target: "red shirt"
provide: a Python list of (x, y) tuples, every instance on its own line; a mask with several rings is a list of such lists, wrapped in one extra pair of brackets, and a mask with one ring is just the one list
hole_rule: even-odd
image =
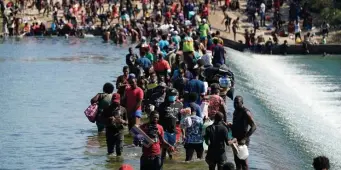
[(155, 62), (153, 66), (155, 71), (160, 72), (161, 72), (165, 71), (170, 70), (170, 66), (168, 62), (166, 60), (162, 59), (162, 60), (156, 62), (156, 64)]
[(168, 19), (172, 18), (171, 17), (171, 12), (169, 10), (167, 13), (166, 11), (165, 17)]
[[(143, 146), (142, 148), (143, 156), (156, 156), (161, 154), (161, 144), (160, 139), (158, 136), (157, 142), (153, 143), (149, 148), (147, 148)], [(164, 131), (162, 126), (158, 124), (157, 125), (158, 131), (158, 135), (160, 136), (164, 136)], [(144, 124), (140, 126), (140, 129), (144, 131), (147, 135), (148, 131), (148, 124)]]
[[(126, 98), (127, 102), (126, 106), (128, 111), (137, 111), (135, 110), (134, 110), (136, 106), (137, 102), (138, 99), (142, 100), (144, 96), (144, 93), (142, 89), (141, 88), (137, 87), (134, 89), (130, 87), (126, 89)], [(139, 108), (136, 110), (142, 110), (142, 108), (140, 105)]]

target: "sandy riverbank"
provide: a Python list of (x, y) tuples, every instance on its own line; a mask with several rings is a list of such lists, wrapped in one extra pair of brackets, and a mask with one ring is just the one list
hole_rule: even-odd
[[(237, 31), (236, 41), (245, 41), (244, 35), (245, 29), (253, 30), (253, 24), (247, 22), (247, 15), (245, 14), (246, 6), (246, 0), (240, 0), (240, 10), (236, 11), (230, 11), (232, 10), (227, 11), (228, 14), (233, 20), (239, 17), (240, 19), (239, 29)], [(221, 32), (221, 36), (228, 39), (233, 40), (233, 34), (231, 30), (231, 33), (225, 30), (225, 25), (221, 23), (225, 16), (220, 8), (214, 12), (210, 11), (209, 21), (212, 26), (213, 30), (218, 30)], [(52, 20), (52, 13), (48, 16), (39, 15), (37, 9), (26, 9), (24, 12), (18, 15), (18, 16), (26, 19), (29, 23), (35, 21), (33, 22), (39, 21), (47, 23), (48, 28)], [(341, 31), (337, 31), (335, 32), (331, 32), (327, 40), (327, 44), (341, 44)], [(267, 41), (271, 35), (272, 30), (267, 30), (266, 27), (260, 27), (256, 33), (256, 37), (262, 34)], [(295, 44), (293, 37), (289, 35), (288, 37), (282, 37), (278, 36), (280, 44), (287, 40), (289, 45)], [(288, 4), (284, 3), (284, 4), (281, 8), (281, 13), (285, 21), (288, 15), (289, 8)], [(58, 18), (63, 17), (63, 10), (58, 10)], [(318, 42), (321, 42), (321, 36), (315, 36), (313, 39)], [(317, 24), (314, 29), (309, 32), (319, 32)], [(266, 15), (271, 17), (273, 16), (273, 12), (269, 11)], [(302, 38), (308, 32), (302, 31)], [(141, 5), (139, 1), (135, 1), (132, 3)], [(283, 27), (287, 29), (287, 21)], [(270, 24), (272, 22), (268, 20), (266, 24)], [(108, 5), (105, 5), (105, 9), (108, 9)], [(117, 23), (117, 20), (113, 21)], [(141, 17), (141, 11), (140, 14)]]

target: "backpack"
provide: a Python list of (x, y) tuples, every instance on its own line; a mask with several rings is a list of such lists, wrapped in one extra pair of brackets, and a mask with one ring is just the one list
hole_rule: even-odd
[(95, 121), (98, 110), (98, 105), (99, 104), (95, 103), (93, 104), (92, 104), (89, 106), (88, 107), (84, 112), (85, 116), (87, 117), (90, 122), (94, 123)]

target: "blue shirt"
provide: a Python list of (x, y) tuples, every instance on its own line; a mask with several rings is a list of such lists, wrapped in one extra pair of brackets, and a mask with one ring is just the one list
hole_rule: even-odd
[(225, 52), (224, 48), (220, 45), (216, 45), (213, 50), (214, 54), (213, 55), (213, 59), (212, 64), (215, 65), (217, 63), (222, 64), (220, 65), (225, 64), (225, 55), (224, 57)]
[(145, 57), (140, 57), (142, 58), (137, 59), (137, 62), (141, 68), (142, 67), (145, 71), (145, 69), (149, 69), (150, 68), (152, 64), (150, 60), (149, 59)]
[[(191, 72), (187, 70), (186, 70), (185, 74), (185, 78), (189, 79), (189, 80), (193, 79), (193, 76)], [(178, 77), (180, 73), (179, 74), (179, 69), (178, 69), (174, 71), (172, 78), (174, 80)]]
[(197, 104), (192, 102), (192, 103), (189, 104), (190, 107), (192, 112), (195, 111), (196, 112), (196, 116), (201, 117), (199, 118), (203, 118), (203, 117), (200, 106)]
[(199, 117), (195, 115), (193, 116), (191, 116), (192, 124), (191, 126), (186, 128), (186, 138), (185, 143), (201, 143), (203, 142), (202, 131), (203, 122), (202, 118)]
[(169, 46), (169, 42), (166, 40), (161, 40), (159, 43), (159, 47), (161, 51), (164, 51), (164, 48)]
[(53, 23), (51, 25), (51, 30), (54, 31), (56, 30), (56, 25), (57, 24)]
[(203, 82), (199, 80), (195, 79), (191, 79), (185, 88), (185, 92), (190, 93), (195, 92), (193, 93), (197, 93), (198, 97), (196, 102), (199, 106), (201, 103), (200, 96), (205, 94), (205, 86)]

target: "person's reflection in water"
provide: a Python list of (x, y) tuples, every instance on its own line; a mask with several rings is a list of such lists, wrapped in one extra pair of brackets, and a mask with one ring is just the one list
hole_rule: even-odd
[[(101, 152), (102, 152), (102, 148), (106, 148), (106, 141), (105, 134), (100, 133), (100, 134), (96, 135), (98, 134), (92, 136), (88, 136), (87, 139), (86, 152), (90, 153), (91, 154), (95, 154)], [(103, 151), (104, 153), (104, 150)]]

